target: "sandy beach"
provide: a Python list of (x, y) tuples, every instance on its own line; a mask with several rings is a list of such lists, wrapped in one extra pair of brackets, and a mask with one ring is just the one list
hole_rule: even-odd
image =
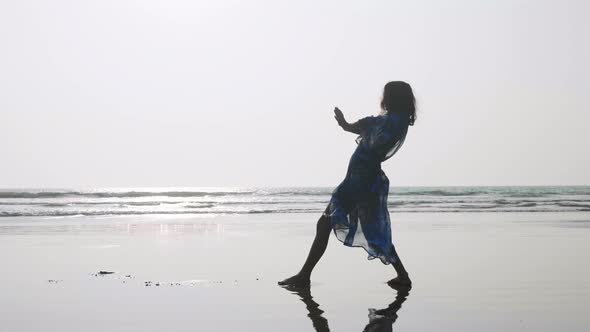
[[(311, 294), (295, 294), (276, 285), (277, 280), (295, 273), (304, 259), (313, 236), (316, 214), (281, 214), (234, 216), (151, 216), (40, 218), (0, 218), (0, 260), (3, 266), (0, 282), (0, 323), (3, 331), (246, 331), (314, 331), (336, 331), (391, 330), (416, 331), (435, 330), (476, 331), (588, 331), (590, 320), (586, 313), (590, 300), (590, 269), (589, 216), (583, 213), (442, 213), (392, 214), (394, 241), (414, 281), (414, 286), (395, 317), (374, 316), (370, 327), (369, 309), (384, 309), (396, 300), (397, 293), (383, 283), (393, 276), (393, 268), (368, 259), (362, 249), (344, 247), (332, 236), (328, 250), (313, 276)], [(101, 275), (100, 271), (115, 273)]]

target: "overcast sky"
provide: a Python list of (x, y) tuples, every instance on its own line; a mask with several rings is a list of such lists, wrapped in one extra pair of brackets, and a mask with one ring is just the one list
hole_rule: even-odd
[(132, 186), (273, 186), (282, 185), (335, 186), (343, 179), (356, 137), (341, 130), (333, 119), (332, 107), (339, 106), (350, 121), (377, 113), (383, 85), (389, 80), (405, 80), (413, 86), (418, 102), (418, 121), (410, 130), (403, 148), (383, 165), (392, 185), (507, 185), (590, 184), (590, 140), (588, 98), (590, 88), (589, 1), (376, 1), (319, 1), (71, 0), (1, 1), (0, 7), (0, 187), (57, 187), (62, 188)]

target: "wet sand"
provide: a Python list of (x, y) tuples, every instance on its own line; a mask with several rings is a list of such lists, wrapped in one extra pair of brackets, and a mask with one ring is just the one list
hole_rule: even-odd
[[(408, 295), (391, 289), (383, 283), (394, 275), (392, 267), (367, 259), (363, 249), (344, 247), (332, 236), (326, 255), (316, 269), (310, 292), (295, 293), (277, 286), (276, 281), (295, 273), (305, 258), (314, 233), (315, 214), (286, 214), (204, 217), (182, 216), (39, 218), (0, 218), (0, 295), (0, 324), (2, 331), (312, 331), (388, 331), (393, 330), (409, 331), (444, 330), (455, 331), (590, 331), (590, 283), (590, 213), (455, 213), (437, 214), (417, 213), (412, 214), (392, 214), (393, 238), (415, 285)], [(102, 270), (114, 274), (97, 274)], [(370, 309), (387, 309), (382, 313)]]

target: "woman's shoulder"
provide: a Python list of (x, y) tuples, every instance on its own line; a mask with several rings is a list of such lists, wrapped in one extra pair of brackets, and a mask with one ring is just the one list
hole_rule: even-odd
[(378, 117), (379, 116), (375, 116), (371, 115), (372, 116), (367, 116), (363, 118), (359, 119), (359, 122), (363, 123), (367, 123), (374, 122)]
[(398, 129), (409, 126), (409, 119), (402, 114), (396, 113), (380, 113), (382, 114), (368, 116), (360, 119), (357, 123), (361, 129), (365, 130), (376, 127), (391, 128), (391, 129), (396, 128)]
[(357, 123), (358, 129), (359, 127), (362, 133), (375, 125), (377, 121), (377, 117), (375, 116), (368, 116), (358, 120)]

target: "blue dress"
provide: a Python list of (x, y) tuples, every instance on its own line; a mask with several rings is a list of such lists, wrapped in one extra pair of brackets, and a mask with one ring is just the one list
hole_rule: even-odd
[(356, 123), (360, 131), (360, 136), (356, 139), (358, 145), (351, 157), (346, 176), (342, 183), (333, 191), (331, 199), (325, 213), (330, 219), (332, 227), (337, 238), (347, 246), (364, 248), (369, 254), (369, 259), (379, 258), (384, 264), (394, 263), (398, 260), (391, 238), (391, 227), (387, 205), (389, 181), (381, 167), (381, 163), (392, 156), (402, 145), (408, 130), (409, 121), (406, 116), (392, 113), (363, 118)]

